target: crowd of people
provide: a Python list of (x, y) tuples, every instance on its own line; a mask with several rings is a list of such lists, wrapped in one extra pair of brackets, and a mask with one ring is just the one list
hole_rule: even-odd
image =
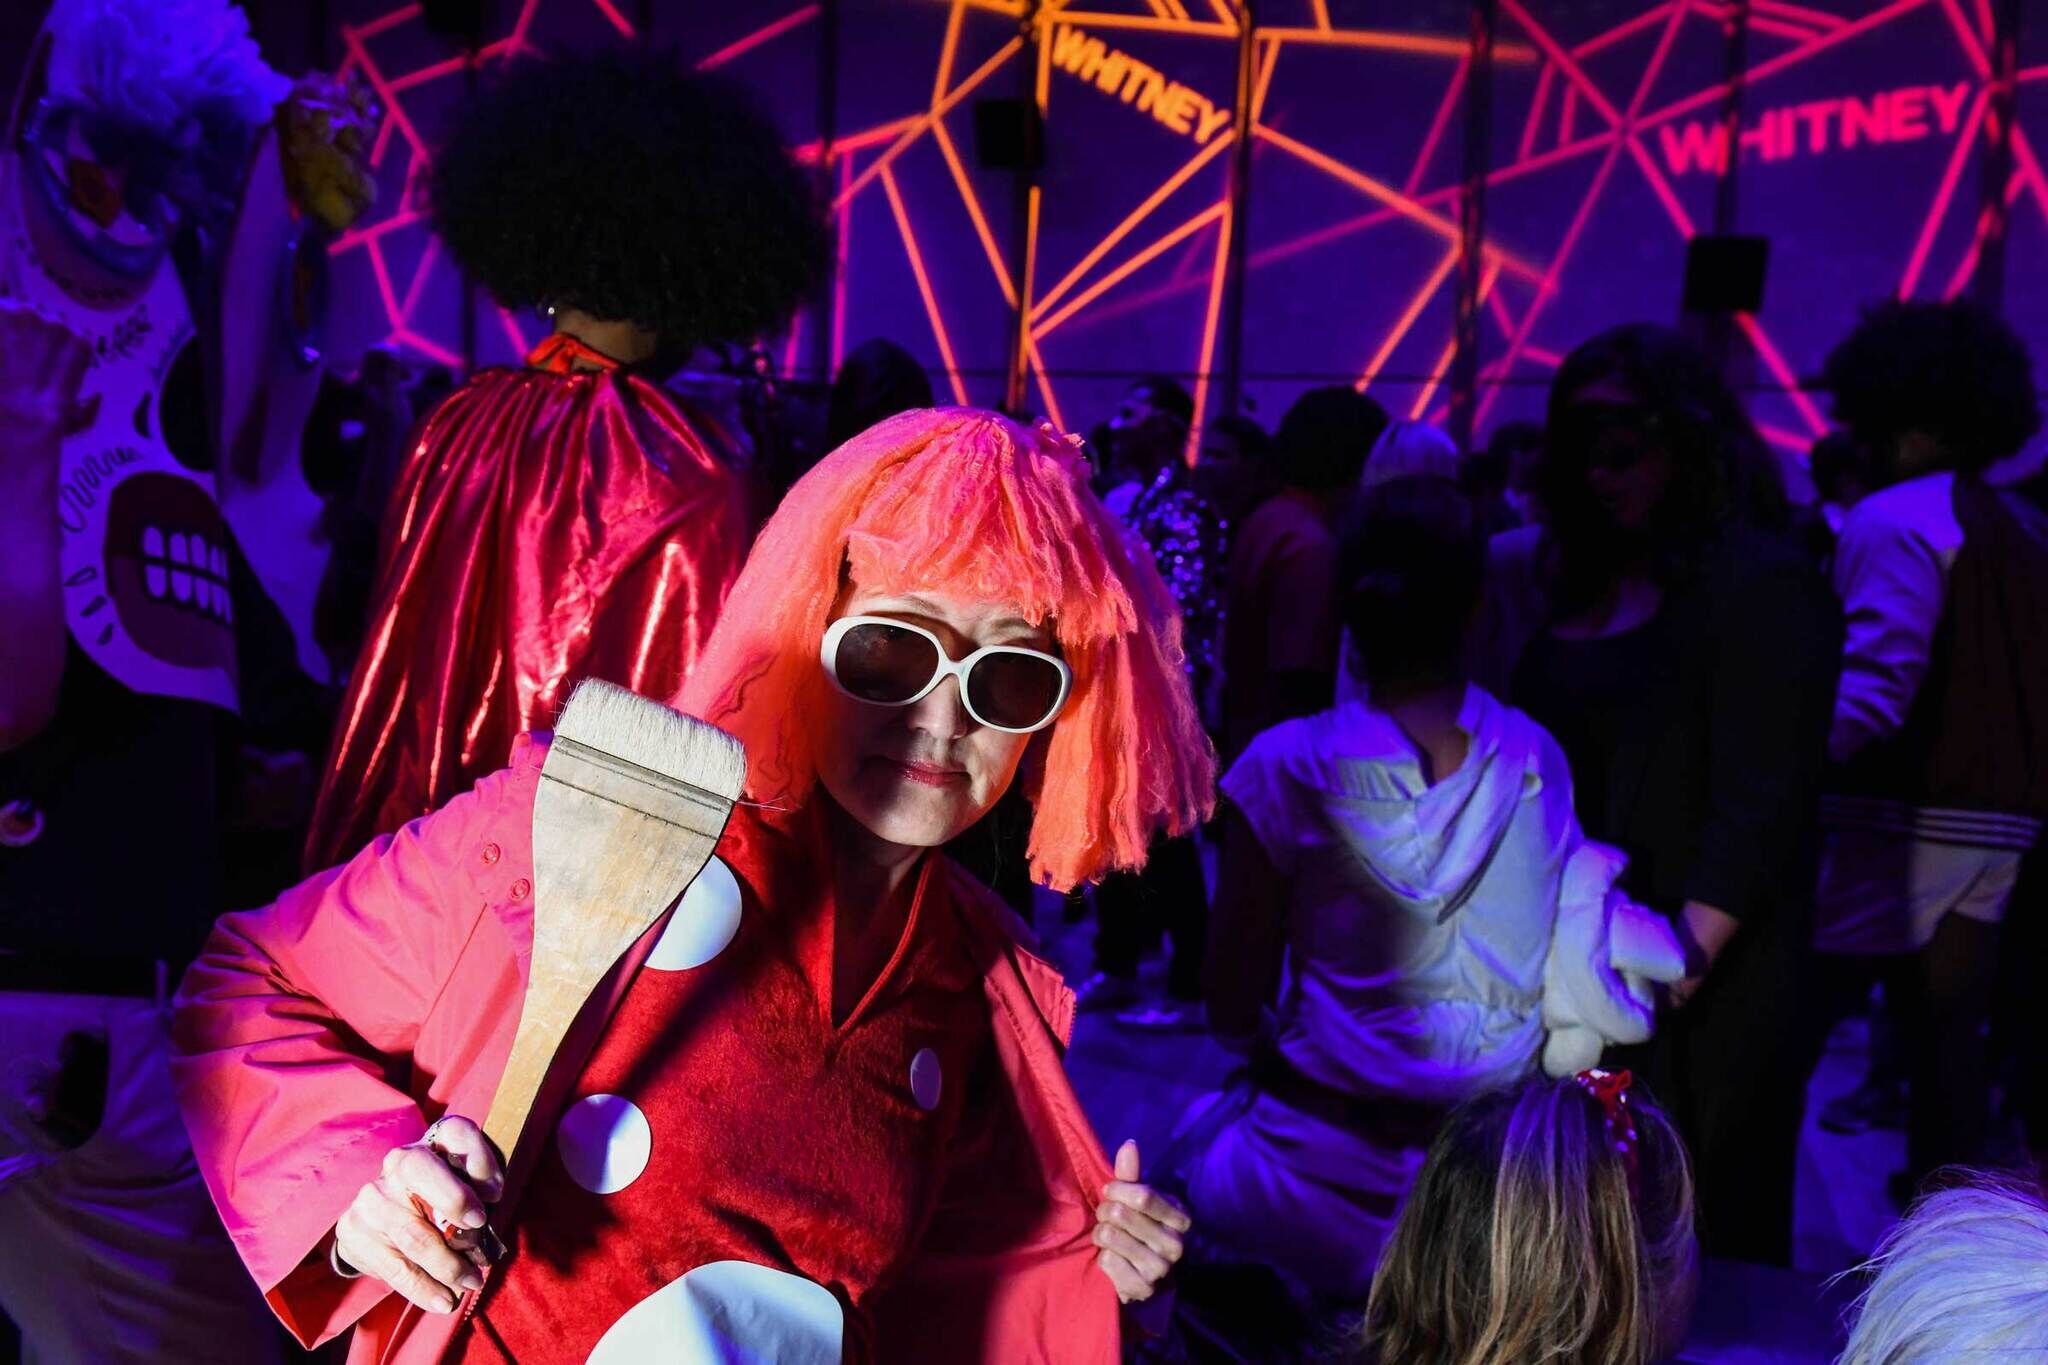
[[(1717, 366), (1678, 329), (1642, 322), (1603, 330), (1562, 358), (1541, 423), (1505, 423), (1474, 453), (1345, 384), (1304, 392), (1270, 431), (1242, 414), (1193, 430), (1195, 404), (1171, 376), (1145, 377), (1085, 436), (1025, 414), (933, 407), (925, 373), (887, 340), (859, 346), (820, 401), (712, 400), (676, 376), (693, 356), (774, 330), (826, 274), (829, 238), (808, 175), (744, 99), (657, 56), (611, 54), (519, 63), (461, 112), (425, 193), (440, 241), (505, 307), (541, 309), (550, 333), (520, 365), (434, 375), (376, 351), (312, 402), (297, 445), (329, 555), (300, 640), (227, 528), (156, 554), (177, 502), (155, 488), (129, 578), (219, 598), (237, 710), (149, 682), (68, 613), (58, 474), (102, 405), (92, 343), (121, 310), (61, 312), (0, 290), (0, 616), (0, 1014), (17, 1055), (0, 1108), (0, 1301), (32, 1360), (284, 1358), (346, 1336), (353, 1361), (1350, 1360), (1381, 1365), (1662, 1360), (1685, 1341), (1705, 1259), (1790, 1265), (1799, 1134), (1814, 1066), (1844, 1017), (1874, 1014), (1872, 1076), (1829, 1121), (1906, 1127), (1900, 1223), (1868, 1270), (1845, 1363), (2048, 1353), (2048, 1046), (2027, 998), (2048, 948), (2041, 849), (2048, 785), (2048, 506), (2043, 483), (1988, 480), (2042, 425), (2028, 350), (2000, 320), (1964, 302), (1872, 305), (1821, 372), (1840, 430), (1815, 447), (1806, 504)], [(745, 745), (746, 785), (710, 863), (598, 986), (509, 1151), (483, 1134), (536, 954), (537, 799), (554, 716), (593, 677), (674, 706)], [(1131, 1031), (1206, 1031), (1242, 1064), (1178, 1117), (1166, 1151), (1104, 1150), (1060, 1064), (1078, 1011)], [(1037, 914), (1097, 917), (1094, 969), (1070, 986), (1035, 951)]]

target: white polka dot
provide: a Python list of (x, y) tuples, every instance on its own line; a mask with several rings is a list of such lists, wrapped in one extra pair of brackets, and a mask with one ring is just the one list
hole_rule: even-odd
[(820, 1285), (797, 1276), (748, 1262), (720, 1261), (696, 1268), (642, 1299), (612, 1324), (587, 1358), (586, 1365), (642, 1365), (649, 1361), (717, 1363), (721, 1365), (838, 1365), (842, 1359), (843, 1312), (834, 1296)]
[(909, 1073), (910, 1086), (914, 1100), (922, 1109), (929, 1111), (937, 1108), (942, 1092), (942, 1071), (938, 1057), (932, 1049), (926, 1048), (919, 1051), (912, 1060)]
[(569, 1107), (557, 1127), (557, 1147), (568, 1174), (580, 1187), (597, 1194), (611, 1194), (628, 1186), (644, 1172), (651, 1154), (651, 1129), (644, 1113), (631, 1101), (619, 1095), (599, 1094), (585, 1097)]
[(714, 856), (688, 886), (645, 965), (660, 971), (690, 970), (712, 960), (733, 940), (741, 921), (741, 891), (734, 875), (723, 861)]

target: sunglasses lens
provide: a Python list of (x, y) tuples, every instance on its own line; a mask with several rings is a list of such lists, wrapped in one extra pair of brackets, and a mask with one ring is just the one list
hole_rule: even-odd
[(834, 658), (834, 671), (840, 686), (859, 699), (885, 705), (900, 705), (918, 694), (931, 681), (940, 663), (935, 643), (915, 631), (878, 623), (863, 622), (848, 629), (839, 641)]
[(999, 652), (985, 655), (970, 669), (966, 677), (970, 709), (987, 723), (1013, 730), (1028, 730), (1049, 719), (1060, 700), (1062, 681), (1060, 671), (1050, 659), (1022, 653)]

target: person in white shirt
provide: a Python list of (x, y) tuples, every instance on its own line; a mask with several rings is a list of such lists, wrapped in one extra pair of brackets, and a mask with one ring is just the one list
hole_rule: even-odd
[(1562, 751), (1538, 725), (1464, 679), (1463, 633), (1477, 600), (1485, 548), (1468, 501), (1448, 480), (1409, 477), (1370, 489), (1339, 553), (1339, 594), (1370, 698), (1283, 723), (1258, 735), (1225, 778), (1224, 848), (1205, 991), (1212, 1030), (1253, 1060), (1245, 1073), (1183, 1118), (1180, 1168), (1217, 1260), (1268, 1264), (1316, 1298), (1359, 1301), (1437, 1125), (1457, 1102), (1545, 1070), (1561, 1077), (1595, 1064), (1606, 1042), (1647, 1039), (1655, 1016), (1648, 981), (1682, 978), (1685, 959), (1667, 923), (1616, 891), (1622, 856), (1582, 838)]
[(2019, 451), (2042, 423), (2030, 360), (2022, 342), (2002, 322), (1966, 303), (1888, 302), (1878, 305), (1829, 356), (1821, 378), (1845, 427), (1869, 455), (1881, 487), (1856, 504), (1841, 524), (1833, 572), (1848, 627), (1829, 747), (1835, 770), (1822, 810), (1827, 833), (1820, 878), (1815, 940), (1834, 1012), (1857, 999), (1880, 970), (1905, 1009), (1913, 1090), (1904, 1187), (1938, 1165), (1980, 1159), (1988, 1133), (1989, 1069), (1982, 1035), (1996, 974), (1998, 937), (2024, 853), (2038, 844), (2048, 808), (2048, 522), (2029, 502), (1985, 484), (1982, 471)]

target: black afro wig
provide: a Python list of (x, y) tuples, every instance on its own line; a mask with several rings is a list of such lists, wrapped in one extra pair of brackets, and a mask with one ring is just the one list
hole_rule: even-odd
[(1831, 393), (1836, 416), (1875, 453), (1883, 451), (1905, 433), (1919, 430), (1940, 439), (1951, 465), (1975, 472), (2017, 452), (2042, 424), (2030, 360), (2024, 343), (2004, 322), (1973, 304), (1889, 300), (1869, 308), (1858, 326), (1826, 357), (1820, 385)]
[(457, 260), (506, 307), (571, 306), (604, 320), (629, 320), (658, 334), (665, 352), (746, 340), (778, 329), (826, 273), (829, 237), (810, 182), (769, 121), (734, 86), (684, 71), (674, 55), (627, 50), (515, 62), (464, 108), (436, 155), (427, 192), (434, 229)]

